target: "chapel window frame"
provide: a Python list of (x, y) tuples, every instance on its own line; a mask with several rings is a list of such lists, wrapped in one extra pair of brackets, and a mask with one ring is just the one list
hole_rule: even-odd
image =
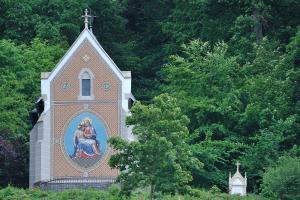
[[(78, 100), (93, 100), (95, 99), (93, 89), (94, 76), (92, 72), (89, 68), (83, 68), (80, 72), (78, 76), (79, 84), (79, 91)], [(83, 86), (82, 81), (86, 79), (89, 79), (90, 81), (90, 95), (88, 96), (83, 95)], [(89, 77), (86, 76), (88, 75)]]

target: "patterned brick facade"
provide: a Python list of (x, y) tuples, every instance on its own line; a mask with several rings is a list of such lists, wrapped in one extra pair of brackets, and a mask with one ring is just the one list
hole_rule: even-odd
[[(103, 158), (94, 166), (90, 168), (82, 168), (73, 163), (64, 151), (63, 143), (64, 135), (69, 124), (72, 119), (81, 112), (88, 111), (98, 116), (106, 124), (108, 137), (116, 136), (119, 135), (120, 129), (120, 105), (121, 83), (109, 67), (96, 51), (90, 43), (87, 40), (82, 43), (62, 69), (58, 75), (51, 81), (51, 93), (53, 94), (51, 99), (52, 111), (52, 165), (52, 177), (69, 176), (117, 176), (117, 170), (112, 170), (108, 165), (108, 160), (113, 151), (110, 146)], [(79, 100), (80, 90), (80, 82), (79, 75), (82, 69), (88, 69), (93, 73), (92, 86), (92, 94), (95, 96), (93, 100)], [(105, 87), (105, 83), (109, 85), (109, 87)]]
[[(86, 177), (95, 178), (107, 177), (112, 178), (118, 176), (118, 171), (109, 167), (108, 162), (110, 157), (114, 152), (107, 143), (107, 139), (114, 136), (120, 136), (129, 141), (136, 140), (131, 133), (132, 127), (126, 127), (125, 123), (125, 119), (129, 112), (128, 103), (129, 99), (135, 99), (131, 93), (131, 71), (121, 71), (103, 49), (91, 31), (85, 25), (85, 28), (70, 48), (51, 72), (43, 72), (41, 75), (41, 98), (43, 101), (44, 109), (34, 127), (30, 132), (30, 178), (29, 183), (32, 188), (36, 183), (48, 182), (57, 178), (65, 177), (68, 183), (71, 176), (75, 178), (74, 185), (78, 177), (84, 181)], [(86, 88), (86, 81), (88, 81), (88, 95), (83, 92), (82, 88)]]

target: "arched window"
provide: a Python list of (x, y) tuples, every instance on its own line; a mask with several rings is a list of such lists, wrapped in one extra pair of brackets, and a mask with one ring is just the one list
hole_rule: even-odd
[(80, 93), (78, 97), (79, 100), (90, 100), (94, 99), (93, 92), (92, 81), (94, 77), (92, 73), (88, 68), (83, 68), (80, 73), (78, 79), (79, 77), (80, 85)]
[(81, 81), (81, 96), (91, 96), (91, 77), (87, 71), (86, 71), (82, 74)]

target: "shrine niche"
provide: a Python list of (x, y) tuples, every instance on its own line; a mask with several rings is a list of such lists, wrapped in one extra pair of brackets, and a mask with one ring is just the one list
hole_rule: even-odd
[(247, 194), (246, 190), (247, 186), (247, 182), (246, 171), (244, 177), (242, 176), (239, 170), (240, 163), (238, 161), (237, 164), (237, 169), (234, 175), (232, 177), (231, 175), (231, 171), (229, 174), (229, 194), (239, 195), (241, 196), (245, 196)]

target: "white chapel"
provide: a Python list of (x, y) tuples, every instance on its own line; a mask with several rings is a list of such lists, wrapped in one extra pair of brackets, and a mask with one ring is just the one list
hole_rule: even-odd
[(232, 176), (231, 175), (231, 171), (229, 174), (229, 194), (235, 194), (243, 196), (247, 195), (246, 194), (247, 183), (246, 172), (244, 177), (240, 174), (239, 169), (239, 162), (237, 162), (237, 169), (236, 173)]
[(51, 72), (41, 72), (41, 97), (36, 104), (36, 108), (30, 113), (33, 128), (30, 132), (30, 167), (29, 171), (30, 177), (30, 187), (41, 186), (56, 188), (62, 187), (67, 188), (84, 187), (104, 187), (112, 183), (119, 174), (118, 170), (110, 168), (108, 162), (111, 155), (116, 152), (109, 146), (107, 141), (111, 137), (119, 136), (129, 141), (134, 140), (130, 127), (125, 126), (125, 120), (131, 105), (135, 99), (131, 92), (131, 71), (121, 71), (99, 43), (90, 29), (91, 17), (86, 9), (84, 17), (85, 28)]

